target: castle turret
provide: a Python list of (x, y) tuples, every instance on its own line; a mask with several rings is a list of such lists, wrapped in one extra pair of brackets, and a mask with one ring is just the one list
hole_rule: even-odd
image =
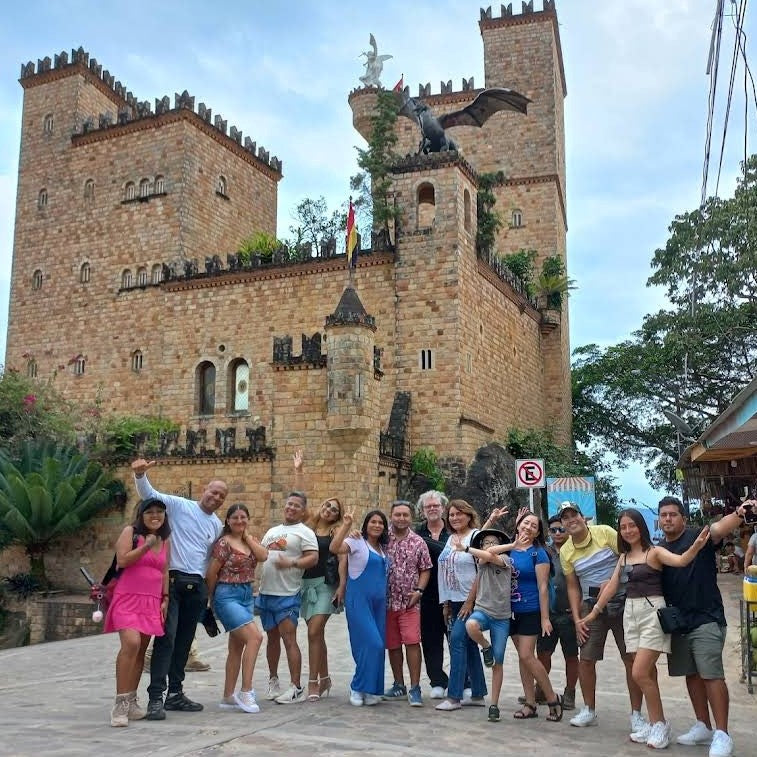
[(373, 368), (375, 319), (367, 313), (355, 289), (350, 283), (344, 290), (334, 313), (326, 317), (325, 328), (327, 335), (328, 398), (327, 425), (329, 432), (341, 434), (355, 432), (360, 435), (367, 434), (375, 428), (378, 405), (374, 382)]

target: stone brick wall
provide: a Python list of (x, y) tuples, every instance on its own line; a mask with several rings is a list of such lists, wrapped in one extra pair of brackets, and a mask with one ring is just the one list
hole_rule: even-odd
[(17, 599), (6, 597), (5, 603), (8, 610), (15, 613), (22, 613), (26, 616), (29, 628), (29, 644), (33, 644), (77, 638), (102, 633), (102, 623), (96, 623), (92, 620), (93, 604), (86, 596), (77, 596), (57, 594), (47, 596), (35, 595), (25, 599)]

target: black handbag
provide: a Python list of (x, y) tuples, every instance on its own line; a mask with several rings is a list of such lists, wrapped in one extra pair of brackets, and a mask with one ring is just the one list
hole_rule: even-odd
[(220, 634), (220, 630), (217, 623), (213, 612), (210, 607), (206, 607), (200, 621), (210, 637), (214, 637)]
[(339, 571), (339, 559), (337, 555), (329, 554), (325, 563), (325, 571), (324, 573), (326, 585), (333, 586), (338, 586), (340, 582)]
[(684, 634), (688, 632), (688, 629), (681, 612), (676, 606), (666, 606), (657, 610), (658, 619), (663, 632), (667, 634)]

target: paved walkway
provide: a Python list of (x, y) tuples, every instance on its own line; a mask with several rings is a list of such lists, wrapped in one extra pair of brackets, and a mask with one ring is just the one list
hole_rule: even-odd
[[(186, 692), (207, 707), (199, 714), (170, 713), (164, 722), (137, 722), (124, 729), (111, 729), (108, 719), (114, 686), (115, 636), (102, 636), (40, 645), (0, 652), (0, 755), (38, 756), (127, 755), (185, 755), (223, 757), (240, 754), (269, 755), (395, 755), (402, 752), (420, 755), (509, 755), (542, 754), (555, 749), (566, 757), (604, 757), (651, 754), (644, 747), (628, 741), (628, 703), (622, 667), (613, 643), (608, 640), (606, 660), (599, 664), (598, 700), (599, 728), (580, 729), (545, 721), (546, 708), (540, 708), (540, 718), (518, 723), (511, 718), (520, 689), (514, 650), (507, 649), (504, 687), (500, 703), (503, 719), (494, 725), (486, 721), (486, 708), (466, 708), (450, 713), (435, 712), (429, 699), (423, 709), (410, 707), (403, 702), (383, 703), (371, 708), (352, 708), (347, 700), (352, 667), (343, 615), (331, 619), (326, 629), (335, 689), (331, 697), (318, 703), (284, 706), (262, 701), (262, 712), (256, 715), (215, 710), (221, 692), (225, 654), (224, 636), (208, 639), (201, 627), (197, 630), (202, 657), (212, 664), (211, 672), (187, 674)], [(728, 681), (732, 697), (731, 730), (739, 757), (757, 756), (754, 722), (757, 717), (757, 702), (739, 681), (738, 618), (739, 578), (726, 575), (720, 578), (731, 625), (727, 647)], [(677, 734), (687, 729), (693, 720), (683, 681), (668, 678), (664, 664), (660, 664), (660, 679), (667, 714)], [(672, 745), (665, 754), (706, 757), (707, 749)], [(262, 650), (254, 681), (259, 692), (264, 691), (268, 672)], [(559, 691), (564, 685), (564, 670), (559, 650), (555, 659), (553, 682)], [(301, 648), (305, 649), (305, 627), (300, 623)], [(141, 696), (148, 681), (143, 677)]]

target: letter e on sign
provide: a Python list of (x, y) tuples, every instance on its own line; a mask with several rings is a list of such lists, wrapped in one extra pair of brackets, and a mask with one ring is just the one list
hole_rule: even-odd
[(516, 487), (521, 488), (543, 488), (545, 485), (545, 472), (544, 461), (540, 459), (532, 459), (530, 460), (516, 460), (515, 473), (516, 471)]

